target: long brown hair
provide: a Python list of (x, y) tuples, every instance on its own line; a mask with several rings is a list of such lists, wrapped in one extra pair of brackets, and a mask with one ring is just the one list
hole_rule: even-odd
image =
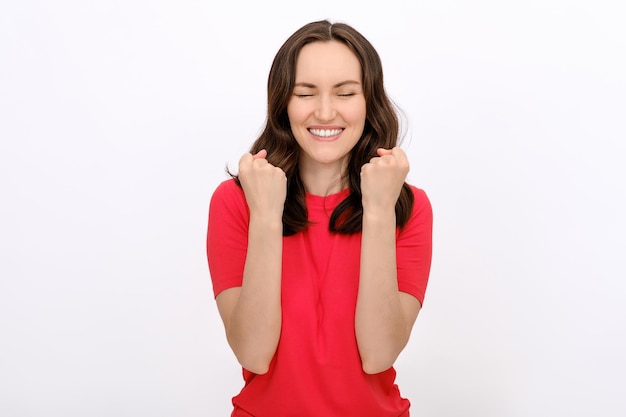
[[(305, 190), (298, 169), (300, 149), (292, 133), (287, 111), (288, 103), (293, 93), (296, 63), (299, 52), (306, 45), (313, 42), (339, 41), (344, 44), (358, 57), (362, 70), (362, 82), (366, 105), (366, 119), (363, 134), (348, 156), (347, 171), (344, 175), (349, 185), (350, 193), (334, 210), (331, 216), (329, 228), (333, 233), (350, 234), (361, 232), (363, 209), (361, 199), (360, 174), (361, 167), (376, 155), (377, 148), (391, 148), (397, 145), (399, 133), (398, 116), (384, 89), (382, 65), (379, 55), (367, 39), (349, 25), (342, 23), (333, 23), (325, 20), (310, 23), (300, 28), (287, 39), (276, 54), (269, 73), (267, 89), (267, 117), (264, 129), (249, 151), (254, 154), (263, 149), (268, 149), (267, 161), (285, 171), (287, 179), (287, 194), (283, 215), (283, 235), (288, 236), (304, 230), (309, 226)], [(407, 223), (413, 206), (413, 193), (405, 182), (395, 207), (397, 226), (402, 227)]]

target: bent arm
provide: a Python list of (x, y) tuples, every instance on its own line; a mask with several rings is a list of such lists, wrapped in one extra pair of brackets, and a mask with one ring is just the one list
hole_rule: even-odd
[(249, 371), (258, 374), (266, 374), (277, 347), (281, 329), (281, 315), (280, 294), (282, 259), (282, 219), (275, 220), (251, 215), (249, 226), (248, 247), (244, 269), (242, 286), (224, 290), (216, 298), (218, 308), (224, 324), (228, 341), (240, 364)]
[[(247, 243), (243, 267), (241, 285), (222, 291), (216, 298), (217, 303), (225, 328), (228, 341), (240, 364), (251, 372), (259, 374), (266, 373), (277, 348), (282, 325), (281, 308), (282, 240), (282, 216), (286, 192), (286, 176), (282, 170), (268, 163), (266, 159), (267, 152), (263, 150), (254, 155), (246, 154), (241, 158), (239, 166), (239, 177), (249, 211), (247, 234)], [(230, 262), (226, 257), (219, 262)]]
[(407, 343), (421, 306), (419, 301), (414, 296), (398, 291), (396, 256), (396, 220), (395, 213), (392, 209), (382, 213), (371, 213), (365, 212), (363, 217), (360, 274), (360, 278), (355, 319), (355, 327), (358, 347), (364, 372), (371, 374), (381, 372), (391, 367)]

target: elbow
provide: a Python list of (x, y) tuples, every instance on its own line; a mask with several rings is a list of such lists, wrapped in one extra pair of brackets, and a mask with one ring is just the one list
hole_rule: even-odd
[(397, 346), (373, 346), (368, 349), (359, 349), (362, 371), (367, 374), (375, 374), (383, 372), (387, 370), (393, 366), (402, 349)]
[(269, 363), (260, 363), (262, 362), (257, 363), (249, 362), (251, 363), (240, 362), (243, 368), (250, 372), (255, 374), (260, 375), (266, 374), (269, 370)]
[(362, 358), (362, 369), (364, 373), (372, 375), (373, 374), (377, 374), (385, 371), (392, 367), (394, 363), (394, 358)]
[(246, 356), (242, 355), (237, 355), (237, 359), (241, 366), (248, 371), (255, 374), (261, 375), (265, 374), (269, 371), (271, 362), (273, 358), (273, 355), (250, 355)]
[(228, 337), (228, 341), (235, 356), (240, 365), (249, 372), (260, 375), (266, 374), (270, 370), (272, 362), (276, 353), (278, 341), (267, 341), (263, 342), (255, 341), (247, 341), (244, 343), (232, 337)]

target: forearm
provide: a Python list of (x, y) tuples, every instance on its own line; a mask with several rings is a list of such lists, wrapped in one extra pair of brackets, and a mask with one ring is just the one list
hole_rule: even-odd
[(398, 289), (396, 265), (395, 214), (394, 210), (388, 210), (384, 213), (371, 214), (366, 211), (363, 217), (360, 277), (355, 320), (356, 337), (364, 371), (368, 373), (375, 373), (383, 371), (391, 366), (407, 342), (410, 331), (410, 326), (404, 314)]
[(247, 369), (257, 373), (265, 373), (276, 350), (281, 330), (281, 306), (280, 302), (281, 288), (282, 248), (282, 222), (280, 218), (271, 220), (266, 217), (252, 215), (250, 219), (248, 237), (248, 246), (241, 290), (238, 301), (229, 320), (227, 331), (228, 340), (240, 363)]

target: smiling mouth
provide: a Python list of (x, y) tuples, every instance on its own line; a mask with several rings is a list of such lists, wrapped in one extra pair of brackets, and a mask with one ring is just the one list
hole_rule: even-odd
[(338, 135), (342, 132), (343, 132), (343, 129), (308, 129), (310, 133), (316, 136), (325, 138), (332, 137)]

